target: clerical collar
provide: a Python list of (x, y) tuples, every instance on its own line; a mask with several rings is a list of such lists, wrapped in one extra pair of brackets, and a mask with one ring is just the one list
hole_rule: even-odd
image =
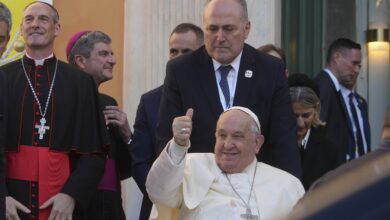
[(43, 59), (38, 59), (40, 60), (32, 58), (28, 53), (25, 53), (26, 57), (27, 57), (32, 60), (34, 60), (35, 64), (35, 66), (43, 65), (45, 60), (54, 57), (54, 54), (52, 53), (47, 57)]
[[(234, 70), (238, 73), (240, 65), (241, 58), (242, 54), (242, 50), (237, 57), (229, 64), (226, 65), (231, 65)], [(212, 59), (214, 70), (216, 73), (217, 71), (222, 64), (214, 59)]]

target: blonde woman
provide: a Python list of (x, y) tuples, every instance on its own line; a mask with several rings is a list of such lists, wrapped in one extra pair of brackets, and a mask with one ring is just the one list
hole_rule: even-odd
[(304, 74), (297, 73), (290, 76), (288, 80), (292, 105), (297, 122), (297, 131), (298, 147), (301, 153), (301, 157), (303, 172), (303, 177), (302, 181), (305, 189), (308, 189), (313, 182), (328, 171), (334, 169), (342, 163), (342, 158), (339, 154), (335, 146), (330, 140), (325, 137), (326, 127), (326, 123), (321, 121), (319, 117), (321, 108), (318, 89), (312, 80)]

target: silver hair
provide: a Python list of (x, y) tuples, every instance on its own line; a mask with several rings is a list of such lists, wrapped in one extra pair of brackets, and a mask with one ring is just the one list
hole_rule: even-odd
[(96, 43), (100, 43), (100, 42), (104, 43), (109, 44), (111, 43), (111, 39), (108, 35), (103, 32), (99, 31), (91, 31), (93, 32), (88, 32), (80, 37), (76, 42), (72, 48), (69, 54), (68, 60), (71, 65), (77, 66), (75, 62), (75, 57), (76, 55), (80, 55), (86, 58), (89, 58), (94, 47)]
[(7, 33), (9, 37), (11, 31), (12, 25), (12, 18), (11, 13), (7, 6), (4, 3), (0, 2), (0, 21), (4, 21), (6, 23), (7, 27)]
[(259, 128), (255, 123), (251, 123), (250, 126), (251, 131), (255, 133), (256, 134), (261, 134), (261, 132)]

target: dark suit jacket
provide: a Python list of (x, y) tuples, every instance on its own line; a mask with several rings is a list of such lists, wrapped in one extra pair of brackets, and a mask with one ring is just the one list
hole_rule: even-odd
[(6, 219), (5, 218), (5, 168), (4, 170), (5, 164), (4, 146), (5, 142), (5, 114), (6, 96), (5, 91), (6, 93), (6, 85), (5, 76), (4, 76), (2, 71), (0, 71), (0, 220)]
[(153, 162), (156, 158), (155, 151), (155, 132), (157, 121), (159, 106), (162, 93), (162, 86), (161, 86), (142, 95), (138, 107), (134, 125), (134, 131), (133, 140), (131, 144), (131, 149), (133, 177), (144, 196), (143, 199), (139, 220), (145, 220), (149, 219), (152, 203), (149, 198), (145, 186), (146, 178)]
[(345, 156), (339, 154), (337, 147), (325, 136), (326, 127), (320, 126), (317, 128), (312, 127), (310, 133), (309, 139), (304, 152), (304, 157), (302, 158), (303, 176), (303, 184), (306, 190), (309, 188), (312, 183), (324, 174), (329, 171), (334, 169), (340, 165), (344, 162)]
[(370, 152), (371, 150), (371, 136), (370, 127), (368, 119), (368, 105), (365, 99), (358, 94), (356, 92), (357, 97), (358, 107), (362, 113), (364, 134), (367, 142), (367, 148), (368, 146), (367, 152)]
[[(293, 113), (286, 79), (284, 73), (285, 67), (281, 61), (268, 55), (259, 52), (249, 45), (245, 45), (243, 49), (233, 105), (248, 107), (258, 116), (262, 127), (262, 133), (265, 137), (265, 142), (258, 156), (264, 162), (287, 171), (301, 178), (301, 169), (298, 150), (296, 146), (296, 121)], [(158, 153), (172, 137), (171, 125), (174, 117), (183, 116), (188, 108), (194, 108), (193, 123), (193, 128), (190, 140), (191, 144), (190, 152), (213, 152), (215, 141), (215, 135), (216, 123), (223, 110), (220, 99), (212, 61), (204, 46), (190, 54), (179, 57), (168, 62), (159, 113), (159, 121), (157, 127), (157, 147)], [(248, 69), (254, 73), (251, 77), (245, 77), (245, 73)]]
[[(346, 105), (340, 93), (336, 89), (329, 75), (324, 71), (320, 72), (315, 79), (320, 91), (321, 109), (320, 118), (327, 123), (327, 132), (326, 137), (330, 140), (337, 146), (339, 150), (341, 155), (345, 155), (344, 160), (345, 162), (347, 153), (354, 149), (354, 136), (350, 119), (349, 118), (347, 110)], [(368, 146), (370, 146), (370, 137), (368, 121), (368, 110), (367, 104), (363, 98), (359, 96), (358, 100), (360, 109), (363, 114), (363, 119), (365, 127), (365, 135), (368, 142)]]

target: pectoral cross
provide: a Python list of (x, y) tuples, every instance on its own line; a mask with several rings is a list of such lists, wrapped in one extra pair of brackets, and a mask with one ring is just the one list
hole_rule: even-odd
[(39, 137), (40, 141), (41, 140), (43, 139), (43, 135), (44, 135), (47, 129), (48, 131), (50, 127), (49, 126), (45, 126), (46, 122), (45, 118), (42, 117), (40, 120), (40, 125), (36, 125), (35, 128), (38, 129)]
[(248, 208), (247, 207), (246, 212), (245, 214), (241, 214), (240, 216), (242, 219), (251, 220), (258, 220), (258, 216), (256, 215), (252, 215), (251, 210), (252, 209)]

